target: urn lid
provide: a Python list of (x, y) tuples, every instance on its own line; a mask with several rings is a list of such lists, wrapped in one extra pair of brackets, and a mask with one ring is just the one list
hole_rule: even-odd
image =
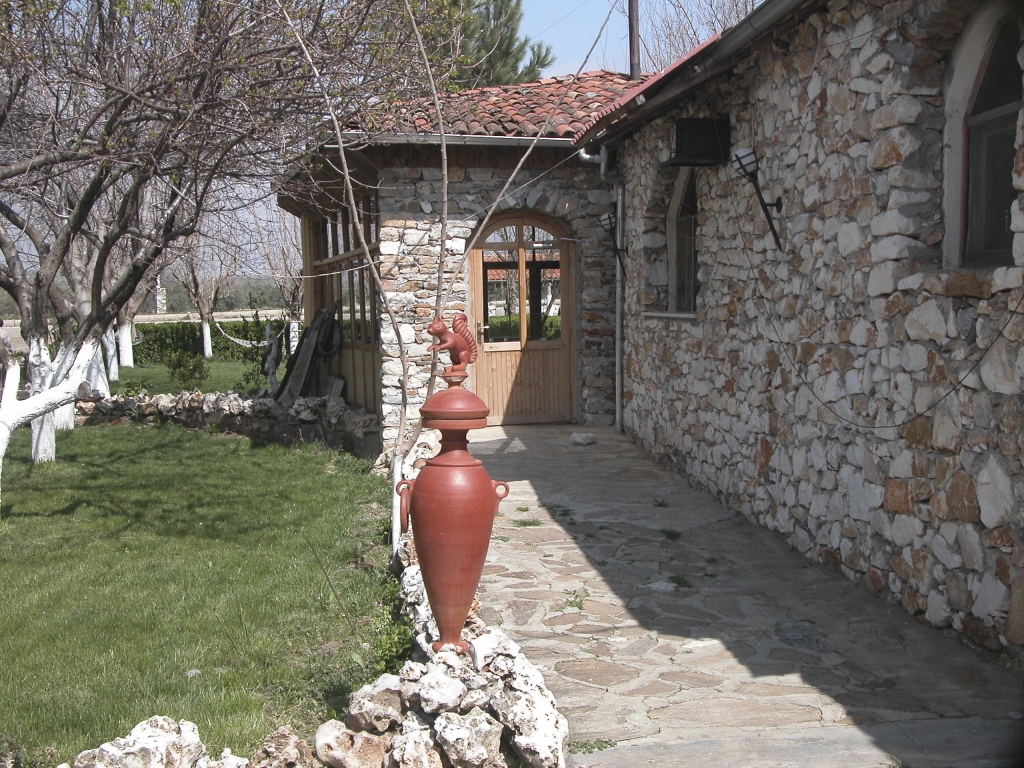
[(461, 384), (466, 378), (465, 372), (444, 372), (441, 377), (450, 385), (448, 389), (434, 393), (420, 408), (424, 426), (428, 428), (445, 429), (472, 429), (485, 427), (490, 408), (473, 392), (462, 389)]

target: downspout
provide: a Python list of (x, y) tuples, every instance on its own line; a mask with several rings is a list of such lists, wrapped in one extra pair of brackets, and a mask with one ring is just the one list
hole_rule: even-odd
[[(614, 285), (615, 295), (615, 329), (614, 338), (615, 360), (615, 427), (618, 432), (624, 432), (622, 413), (623, 409), (623, 315), (624, 293), (624, 274), (621, 256), (624, 243), (623, 233), (624, 215), (624, 187), (621, 180), (615, 180), (614, 185), (616, 196), (615, 229), (614, 235), (616, 256), (615, 281)], [(607, 182), (608, 158), (609, 154), (607, 145), (602, 145), (598, 154), (589, 154), (582, 148), (577, 152), (582, 161), (600, 164), (600, 178)]]
[(602, 181), (606, 180), (607, 173), (608, 153), (608, 149), (606, 145), (602, 145), (598, 154), (590, 154), (583, 148), (579, 149), (577, 153), (578, 157), (583, 161), (591, 163), (599, 163), (600, 167), (599, 171)]
[(616, 261), (615, 286), (615, 427), (618, 432), (624, 432), (623, 417), (623, 334), (624, 276), (621, 255), (624, 251), (624, 184), (620, 179), (616, 184), (616, 229), (615, 233), (617, 254)]

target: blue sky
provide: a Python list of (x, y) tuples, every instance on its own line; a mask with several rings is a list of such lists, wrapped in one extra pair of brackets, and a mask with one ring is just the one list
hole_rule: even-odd
[[(519, 33), (551, 45), (556, 57), (555, 65), (543, 72), (544, 76), (571, 74), (580, 66), (597, 34), (613, 0), (522, 0), (523, 20)], [(628, 71), (627, 21), (624, 14), (618, 9), (613, 13), (600, 42), (587, 62), (585, 71), (605, 68), (620, 71)], [(624, 6), (620, 0), (619, 9)]]

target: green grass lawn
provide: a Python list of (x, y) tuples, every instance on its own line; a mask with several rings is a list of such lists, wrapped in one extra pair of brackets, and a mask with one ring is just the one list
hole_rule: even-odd
[[(111, 391), (116, 394), (124, 391), (124, 386), (127, 381), (137, 382), (141, 379), (150, 395), (165, 393), (178, 394), (183, 388), (171, 379), (166, 365), (161, 362), (120, 369), (118, 382), (111, 382)], [(212, 375), (199, 388), (204, 392), (226, 392), (230, 390), (237, 390), (237, 385), (246, 369), (246, 364), (236, 361), (215, 359), (207, 362)], [(279, 372), (279, 377), (284, 375), (283, 365)]]
[[(28, 430), (16, 432), (4, 463), (0, 545), (0, 730), (45, 765), (72, 760), (78, 752), (127, 733), (138, 722), (156, 714), (195, 721), (211, 755), (226, 746), (245, 757), (278, 725), (290, 723), (309, 740), (316, 725), (344, 706), (344, 694), (404, 660), (411, 639), (407, 625), (395, 619), (397, 585), (384, 569), (391, 548), (383, 544), (387, 482), (368, 474), (369, 463), (318, 446), (252, 446), (248, 440), (161, 426), (86, 427), (58, 436), (56, 463), (31, 467)], [(320, 557), (341, 600), (339, 604), (312, 551)]]

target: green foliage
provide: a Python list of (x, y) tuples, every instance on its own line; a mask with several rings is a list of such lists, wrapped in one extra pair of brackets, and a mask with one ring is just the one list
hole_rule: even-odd
[(0, 659), (2, 730), (42, 764), (53, 766), (130, 730), (155, 712), (198, 723), (211, 755), (226, 747), (250, 755), (264, 735), (288, 723), (310, 744), (315, 726), (344, 709), (345, 695), (386, 671), (395, 671), (408, 656), (412, 630), (398, 615), (397, 585), (386, 569), (391, 550), (384, 543), (388, 483), (370, 473), (371, 463), (316, 445), (256, 447), (250, 442), (174, 427), (85, 427), (58, 435), (57, 461), (42, 470), (31, 463), (28, 430), (15, 432), (7, 455), (0, 536)]
[[(493, 339), (514, 338), (519, 339), (519, 315), (510, 315), (512, 316), (492, 317), (488, 319), (489, 333), (489, 338)], [(561, 317), (556, 315), (545, 318), (543, 338), (548, 340), (561, 338)]]
[(512, 521), (513, 525), (517, 527), (535, 527), (541, 525), (541, 521), (537, 519), (533, 518), (524, 518), (520, 519), (516, 519)]
[(201, 327), (199, 323), (175, 323), (138, 324), (134, 327), (141, 338), (140, 342), (134, 345), (134, 357), (137, 364), (156, 363), (164, 363), (172, 352), (186, 351), (202, 353)]
[[(243, 374), (235, 384), (235, 388), (242, 393), (247, 393), (268, 387), (268, 377), (264, 372), (264, 359), (267, 351), (265, 346), (255, 346), (249, 347), (233, 344), (236, 350), (237, 357), (245, 366)], [(231, 333), (236, 338), (254, 343), (266, 342), (265, 322), (260, 319), (258, 312), (254, 312), (254, 319), (250, 321), (243, 318), (238, 324), (237, 333)], [(272, 328), (275, 333), (280, 333), (285, 325), (285, 321), (278, 321), (275, 325), (272, 321)], [(279, 339), (282, 355), (287, 351), (287, 345), (283, 339)]]
[(616, 746), (617, 742), (613, 740), (598, 739), (596, 740), (586, 740), (569, 742), (567, 746), (569, 751), (574, 754), (590, 754), (596, 751), (601, 751)]
[[(145, 390), (151, 395), (163, 393), (176, 394), (181, 391), (180, 385), (171, 379), (165, 365), (159, 364), (136, 365), (134, 369), (122, 369), (123, 375), (129, 375), (135, 380), (143, 381)], [(221, 361), (215, 359), (207, 362), (210, 369), (210, 375), (203, 385), (204, 392), (226, 392), (234, 387), (244, 371), (243, 363), (232, 361)], [(130, 382), (122, 380), (121, 382), (111, 382), (111, 389), (113, 393), (127, 394), (124, 386)]]
[[(143, 340), (134, 346), (135, 359), (138, 364), (163, 363), (170, 352), (181, 350), (191, 350), (201, 354), (202, 347), (201, 325), (197, 322), (180, 322), (176, 323), (140, 323), (134, 327)], [(215, 359), (249, 362), (247, 355), (251, 350), (236, 344), (222, 334), (214, 325), (211, 330), (212, 347)], [(248, 339), (247, 334), (258, 334), (256, 341), (264, 341), (264, 333), (262, 320), (256, 330), (253, 322), (244, 320), (219, 323), (225, 332), (237, 338)], [(274, 333), (280, 333), (287, 320), (272, 320)], [(262, 347), (258, 351), (262, 356)]]
[(134, 397), (140, 394), (144, 390), (148, 390), (148, 381), (142, 376), (136, 379), (125, 379), (121, 381), (120, 393), (130, 397)]
[(678, 540), (681, 536), (680, 532), (674, 529), (668, 528), (664, 528), (659, 530), (668, 541), (674, 541)]
[(178, 350), (167, 353), (165, 360), (170, 378), (184, 390), (199, 389), (211, 373), (210, 367), (200, 353), (186, 350)]
[(523, 16), (522, 0), (477, 0), (463, 30), (465, 41), (465, 65), (459, 73), (458, 80), (462, 86), (468, 88), (528, 82), (539, 79), (542, 70), (552, 65), (555, 60), (551, 46), (519, 35), (519, 31)]
[(692, 584), (685, 575), (675, 574), (670, 577), (670, 581), (678, 588), (691, 588)]
[(564, 590), (562, 592), (570, 596), (566, 600), (562, 609), (563, 611), (569, 609), (576, 608), (574, 609), (582, 610), (584, 606), (584, 600), (591, 595), (585, 587), (578, 590)]

